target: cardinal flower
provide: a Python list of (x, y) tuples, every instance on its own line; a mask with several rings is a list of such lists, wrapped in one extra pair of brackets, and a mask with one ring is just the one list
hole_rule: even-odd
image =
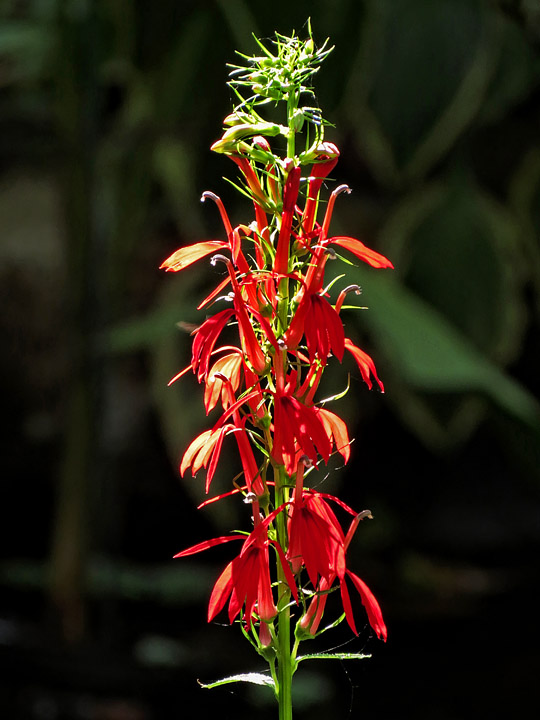
[[(387, 640), (387, 630), (383, 618), (381, 609), (373, 593), (361, 578), (340, 563), (336, 573), (328, 577), (323, 577), (320, 583), (319, 591), (312, 600), (307, 612), (300, 621), (301, 626), (314, 635), (317, 631), (323, 615), (329, 593), (335, 580), (339, 579), (341, 597), (346, 619), (353, 632), (358, 636), (347, 584), (347, 578), (351, 581), (359, 594), (368, 616), (368, 621), (379, 639)], [(354, 517), (344, 542), (344, 550), (347, 548), (359, 522), (369, 510)]]
[(317, 357), (325, 364), (330, 353), (334, 354), (341, 363), (344, 352), (344, 332), (342, 322), (337, 312), (328, 301), (319, 294), (304, 291), (289, 327), (284, 336), (284, 340), (290, 350), (295, 349), (305, 333), (310, 362)]
[(297, 454), (305, 454), (314, 465), (318, 462), (318, 452), (327, 463), (332, 450), (332, 443), (321, 416), (319, 408), (312, 406), (306, 406), (291, 394), (284, 393), (276, 393), (274, 409), (274, 432), (273, 455), (277, 462), (284, 465), (288, 476), (295, 471)]
[[(275, 541), (269, 541), (267, 529), (269, 524), (284, 507), (275, 509), (264, 521), (259, 521), (252, 532), (245, 538), (240, 554), (228, 564), (215, 583), (211, 596), (208, 609), (208, 621), (211, 622), (229, 601), (228, 609), (229, 621), (233, 622), (244, 607), (243, 620), (249, 627), (256, 616), (264, 621), (271, 621), (277, 613), (273, 595), (269, 566), (269, 548), (270, 544), (275, 548), (284, 573), (285, 579), (297, 603), (298, 597), (295, 581), (281, 548)], [(240, 535), (232, 535), (202, 542), (177, 554), (175, 558), (185, 557), (233, 540), (242, 539)]]
[(181, 248), (174, 253), (161, 264), (160, 269), (164, 269), (169, 272), (177, 272), (182, 270), (202, 258), (218, 251), (229, 247), (229, 243), (224, 241), (217, 241), (205, 241)]
[(234, 430), (235, 426), (229, 423), (224, 424), (220, 427), (205, 431), (195, 438), (186, 450), (180, 465), (180, 473), (182, 477), (189, 466), (194, 477), (201, 467), (207, 469), (206, 486), (206, 492), (208, 492), (211, 481), (215, 473), (224, 438), (227, 433)]
[(324, 498), (331, 497), (311, 490), (297, 491), (291, 506), (290, 517), (288, 526), (289, 538), (289, 548), (287, 556), (291, 562), (293, 571), (298, 572), (304, 565), (314, 588), (318, 588), (320, 579), (332, 580), (338, 572), (338, 566), (344, 563), (345, 551), (344, 545), (345, 537), (341, 527), (334, 513)]
[(369, 355), (353, 344), (350, 339), (346, 338), (345, 341), (345, 347), (353, 356), (361, 373), (363, 379), (370, 390), (372, 387), (371, 374), (375, 378), (382, 392), (384, 392), (384, 386), (382, 382), (378, 377), (373, 359)]
[(243, 366), (243, 358), (240, 349), (230, 347), (234, 352), (224, 355), (215, 362), (206, 379), (205, 384), (204, 403), (207, 415), (214, 408), (220, 398), (224, 409), (229, 406), (229, 392), (225, 385), (224, 376), (229, 379), (233, 392), (237, 391), (240, 384)]

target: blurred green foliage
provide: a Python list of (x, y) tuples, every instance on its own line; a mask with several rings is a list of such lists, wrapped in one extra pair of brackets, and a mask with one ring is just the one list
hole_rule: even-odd
[[(356, 190), (350, 198), (339, 200), (334, 230), (358, 237), (391, 258), (397, 269), (392, 274), (347, 267), (351, 279), (362, 284), (367, 312), (349, 314), (345, 322), (373, 354), (387, 387), (387, 401), (401, 422), (431, 450), (449, 450), (465, 442), (495, 407), (534, 440), (515, 443), (515, 452), (534, 468), (540, 429), (537, 338), (540, 289), (540, 144), (538, 138), (540, 79), (540, 15), (536, 2), (467, 0), (350, 0), (250, 3), (245, 0), (133, 2), (129, 0), (4, 0), (0, 12), (0, 156), (2, 160), (0, 225), (12, 229), (1, 239), (0, 275), (22, 300), (6, 301), (2, 324), (13, 337), (12, 313), (21, 320), (20, 333), (30, 339), (17, 360), (5, 360), (5, 374), (28, 388), (21, 413), (32, 420), (36, 413), (36, 394), (54, 399), (44, 413), (49, 435), (63, 438), (53, 550), (53, 591), (62, 606), (76, 606), (89, 550), (92, 500), (103, 454), (102, 424), (117, 400), (113, 391), (126, 358), (145, 356), (149, 386), (171, 461), (176, 459), (203, 417), (190, 400), (193, 385), (167, 390), (166, 381), (188, 362), (189, 347), (176, 321), (199, 322), (195, 308), (211, 270), (205, 267), (179, 277), (161, 277), (156, 267), (176, 247), (221, 233), (217, 213), (198, 202), (202, 190), (211, 189), (224, 197), (234, 221), (250, 223), (252, 210), (219, 176), (236, 177), (232, 164), (208, 151), (230, 109), (225, 63), (234, 61), (234, 49), (253, 51), (252, 32), (264, 37), (301, 28), (309, 15), (320, 43), (329, 35), (336, 48), (317, 77), (318, 100), (337, 129), (327, 132), (343, 151), (335, 176)], [(44, 273), (36, 257), (58, 258)], [(38, 352), (33, 352), (32, 338), (43, 338)], [(350, 393), (346, 401), (354, 414), (356, 402)]]

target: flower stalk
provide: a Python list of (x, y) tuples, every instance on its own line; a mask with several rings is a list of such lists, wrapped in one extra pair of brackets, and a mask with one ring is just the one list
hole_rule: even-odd
[[(338, 195), (351, 190), (343, 184), (331, 193), (321, 222), (317, 218), (324, 182), (339, 159), (339, 148), (324, 139), (325, 121), (316, 103), (311, 80), (330, 51), (327, 42), (317, 49), (308, 24), (308, 39), (278, 35), (269, 47), (256, 40), (262, 55), (241, 56), (245, 65), (233, 65), (229, 84), (239, 102), (224, 122), (224, 133), (211, 149), (232, 159), (240, 173), (241, 191), (253, 201), (255, 222), (233, 228), (221, 199), (209, 190), (201, 198), (216, 203), (224, 226), (224, 239), (203, 241), (177, 250), (161, 264), (164, 270), (178, 272), (205, 258), (225, 264), (227, 276), (198, 307), (217, 306), (223, 297), (233, 302), (209, 317), (193, 332), (192, 361), (171, 382), (192, 371), (203, 386), (206, 414), (218, 412), (218, 419), (190, 443), (181, 461), (180, 472), (206, 470), (206, 492), (217, 472), (222, 446), (232, 434), (236, 439), (243, 479), (226, 492), (202, 505), (242, 495), (252, 514), (252, 531), (208, 540), (176, 554), (182, 558), (236, 540), (242, 540), (241, 549), (217, 579), (208, 605), (209, 622), (227, 607), (230, 623), (239, 622), (244, 635), (269, 665), (270, 675), (258, 680), (272, 686), (278, 703), (280, 720), (292, 719), (292, 685), (300, 642), (317, 636), (330, 592), (339, 589), (344, 611), (336, 622), (346, 621), (354, 634), (358, 634), (348, 587), (354, 587), (366, 609), (368, 623), (379, 639), (386, 640), (386, 629), (379, 604), (365, 583), (347, 567), (346, 552), (362, 517), (371, 517), (369, 510), (358, 513), (337, 498), (309, 487), (307, 483), (337, 452), (346, 464), (350, 457), (350, 441), (345, 421), (317, 399), (328, 362), (354, 360), (369, 389), (373, 378), (383, 392), (372, 358), (345, 335), (340, 313), (347, 294), (361, 289), (351, 284), (339, 292), (334, 304), (324, 286), (325, 265), (334, 245), (375, 268), (392, 268), (391, 261), (354, 238), (330, 235), (331, 220)], [(262, 114), (268, 105), (283, 107), (284, 125), (265, 119)], [(237, 334), (237, 345), (219, 345), (220, 337), (227, 326)], [(353, 516), (347, 531), (336, 513)]]

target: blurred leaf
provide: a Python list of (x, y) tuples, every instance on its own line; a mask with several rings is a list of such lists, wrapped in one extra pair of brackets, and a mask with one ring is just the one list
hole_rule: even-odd
[(496, 71), (487, 91), (485, 100), (482, 106), (479, 118), (481, 122), (493, 122), (500, 121), (509, 110), (529, 94), (540, 82), (540, 60), (522, 29), (506, 17), (500, 15), (498, 19), (502, 27), (501, 38), (501, 50), (496, 67)]
[(436, 3), (423, 0), (372, 0), (370, 19), (366, 24), (358, 62), (348, 87), (351, 121), (356, 126), (358, 143), (379, 179), (392, 184), (422, 176), (445, 154), (475, 117), (494, 69), (499, 42), (499, 26), (480, 0), (440, 0)]
[(27, 21), (12, 20), (3, 22), (0, 26), (0, 59), (2, 63), (2, 73), (0, 85), (14, 84), (20, 82), (26, 82), (40, 78), (45, 72), (54, 41), (54, 35), (52, 28)]
[[(85, 589), (92, 597), (119, 597), (133, 601), (146, 602), (151, 601), (178, 606), (182, 604), (197, 603), (205, 600), (217, 570), (205, 564), (192, 561), (187, 565), (171, 562), (165, 565), (139, 565), (102, 558), (92, 558), (86, 569)], [(0, 584), (12, 588), (43, 589), (47, 586), (49, 569), (47, 563), (23, 559), (0, 562)]]
[(195, 83), (195, 78), (202, 64), (208, 51), (209, 27), (209, 15), (200, 8), (180, 24), (178, 33), (171, 43), (162, 65), (156, 71), (149, 80), (149, 85), (154, 93), (158, 121), (163, 124), (174, 123), (180, 118), (186, 116), (190, 117), (193, 113), (193, 102), (189, 95)]
[(540, 244), (538, 240), (540, 236), (540, 148), (536, 146), (528, 151), (518, 167), (511, 181), (510, 188), (510, 202), (521, 224), (521, 239), (524, 246), (524, 255), (526, 264), (535, 289), (535, 301), (537, 313), (540, 318)]
[(196, 282), (198, 278), (196, 273), (183, 275), (182, 282), (176, 277), (164, 285), (162, 293), (155, 309), (144, 316), (120, 323), (109, 329), (99, 338), (98, 349), (104, 353), (116, 354), (136, 352), (142, 350), (152, 350), (163, 338), (178, 337), (180, 332), (177, 325), (179, 321), (191, 320), (196, 312), (188, 301), (189, 293), (193, 291)]
[(156, 177), (161, 184), (169, 202), (169, 206), (175, 218), (179, 233), (183, 236), (196, 236), (202, 234), (202, 224), (199, 211), (200, 203), (194, 198), (193, 187), (193, 178), (195, 170), (195, 162), (192, 149), (187, 143), (179, 139), (171, 137), (163, 137), (158, 141), (154, 150), (153, 164)]
[(409, 288), (440, 312), (475, 345), (488, 356), (502, 362), (513, 360), (519, 353), (525, 325), (526, 313), (524, 299), (525, 265), (519, 238), (519, 225), (509, 212), (480, 190), (463, 173), (457, 173), (445, 184), (432, 184), (407, 197), (396, 207), (381, 232), (381, 244)]
[(413, 388), (428, 392), (451, 393), (477, 393), (488, 398), (506, 412), (540, 432), (540, 406), (537, 401), (528, 391), (489, 360), (444, 317), (402, 285), (389, 273), (376, 273), (364, 268), (356, 268), (349, 276), (364, 287), (364, 295), (370, 309), (362, 315), (362, 320), (372, 333), (376, 343), (384, 353), (388, 364), (393, 367), (394, 375)]
[(217, 3), (221, 10), (231, 33), (233, 37), (234, 43), (237, 49), (246, 53), (251, 53), (253, 50), (253, 34), (259, 37), (259, 33), (254, 15), (250, 11), (249, 4), (243, 0), (217, 0)]

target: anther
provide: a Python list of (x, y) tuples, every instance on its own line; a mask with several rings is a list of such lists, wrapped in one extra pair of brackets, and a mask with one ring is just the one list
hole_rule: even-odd
[(220, 261), (224, 263), (228, 266), (229, 265), (231, 261), (226, 257), (225, 256), (220, 254), (217, 254), (211, 257), (210, 262), (213, 267), (214, 266)]
[(217, 203), (221, 199), (214, 193), (210, 191), (203, 191), (200, 201), (203, 204), (208, 197), (210, 199)]
[(311, 460), (308, 456), (304, 454), (299, 458), (299, 462), (303, 463), (306, 469), (313, 467), (313, 464)]

